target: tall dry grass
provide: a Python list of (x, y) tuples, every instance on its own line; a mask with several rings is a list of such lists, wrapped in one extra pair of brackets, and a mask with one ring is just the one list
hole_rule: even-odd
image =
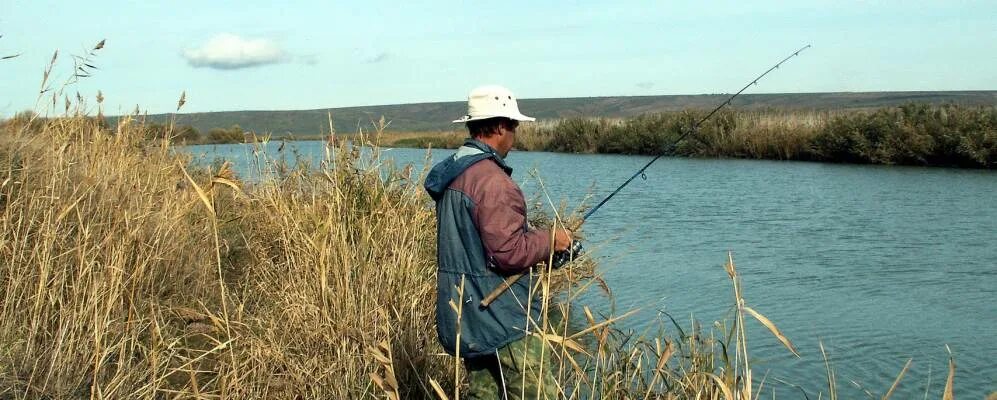
[[(0, 271), (4, 299), (0, 312), (0, 398), (458, 398), (465, 384), (459, 361), (441, 352), (434, 329), (435, 245), (433, 212), (417, 178), (380, 163), (376, 145), (370, 156), (342, 141), (327, 147), (327, 155), (317, 168), (272, 159), (257, 146), (259, 182), (241, 182), (224, 164), (216, 168), (192, 168), (166, 137), (149, 142), (144, 126), (131, 119), (109, 131), (93, 118), (73, 116), (43, 120), (12, 119), (0, 125), (2, 180), (0, 187), (0, 254), (6, 262)], [(788, 339), (766, 318), (746, 304), (732, 257), (725, 263), (733, 287), (731, 320), (704, 329), (701, 324), (660, 323), (659, 330), (638, 336), (619, 327), (632, 313), (601, 315), (571, 301), (587, 290), (609, 290), (594, 271), (591, 259), (584, 258), (566, 268), (534, 278), (544, 303), (532, 334), (545, 339), (545, 356), (553, 366), (559, 398), (752, 399), (767, 385), (753, 373), (744, 327), (750, 314), (775, 336), (795, 353)], [(578, 216), (548, 202), (566, 221)], [(378, 133), (353, 142), (376, 144)], [(550, 215), (535, 215), (535, 223), (550, 223)]]
[(399, 363), (394, 366), (403, 398), (424, 396), (423, 378), (446, 365), (433, 331), (434, 261), (433, 215), (417, 183), (398, 173), (385, 178), (347, 148), (333, 149), (321, 170), (289, 169), (265, 159), (260, 165), (270, 169), (269, 178), (246, 187), (227, 168), (186, 172), (186, 160), (165, 140), (146, 142), (142, 124), (126, 123), (110, 132), (88, 117), (69, 117), (25, 124), (9, 120), (0, 130), (0, 154), (4, 161), (0, 223), (0, 253), (5, 261), (0, 278), (4, 299), (0, 313), (0, 396), (19, 398), (59, 397), (136, 398), (182, 397), (277, 398), (353, 398), (376, 393), (369, 375), (381, 367), (366, 349), (386, 340)]

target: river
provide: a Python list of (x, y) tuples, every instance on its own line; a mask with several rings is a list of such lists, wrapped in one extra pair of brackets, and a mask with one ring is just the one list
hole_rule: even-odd
[[(910, 357), (914, 362), (893, 398), (940, 398), (947, 372), (947, 344), (957, 361), (955, 394), (960, 398), (981, 399), (997, 388), (997, 171), (719, 159), (662, 158), (589, 219), (584, 228), (587, 242), (615, 296), (617, 311), (641, 308), (625, 325), (636, 330), (644, 329), (663, 310), (687, 326), (691, 316), (706, 325), (727, 315), (733, 302), (731, 284), (722, 266), (730, 250), (743, 280), (745, 303), (769, 317), (794, 343), (803, 357), (796, 359), (754, 320), (749, 320), (748, 341), (757, 381), (768, 372), (765, 395), (803, 399), (797, 384), (814, 400), (820, 390), (827, 397), (827, 377), (818, 342), (822, 340), (836, 374), (840, 398), (866, 398), (865, 389), (881, 397)], [(600, 200), (651, 158), (640, 156), (559, 154), (540, 152), (512, 152), (507, 159), (528, 198), (539, 188), (530, 172), (535, 169), (552, 197), (575, 205), (589, 192)], [(248, 145), (190, 146), (185, 150), (208, 161), (218, 156), (232, 160), (245, 177), (250, 175)], [(422, 168), (428, 152), (417, 149), (387, 149), (381, 157)], [(299, 142), (287, 145), (306, 157), (321, 159), (323, 142)], [(595, 292), (581, 301), (606, 310), (606, 300)], [(453, 150), (435, 150), (431, 157), (437, 161)], [(276, 153), (277, 143), (271, 143), (268, 151)]]

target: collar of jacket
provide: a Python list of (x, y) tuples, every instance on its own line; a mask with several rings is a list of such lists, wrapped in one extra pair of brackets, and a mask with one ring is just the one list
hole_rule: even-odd
[(511, 176), (512, 168), (508, 166), (500, 155), (490, 146), (482, 142), (469, 138), (455, 153), (436, 164), (425, 178), (424, 187), (430, 196), (437, 201), (442, 197), (450, 183), (460, 175), (470, 166), (486, 159), (492, 159), (506, 174)]
[(491, 155), (491, 156), (507, 175), (511, 176), (513, 169), (507, 165), (503, 158), (498, 154), (494, 148), (487, 144), (472, 138), (468, 138), (464, 143), (463, 146), (468, 147), (475, 148)]

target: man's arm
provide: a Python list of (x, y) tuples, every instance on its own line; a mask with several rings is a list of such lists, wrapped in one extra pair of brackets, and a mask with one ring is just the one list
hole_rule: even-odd
[(492, 175), (482, 180), (475, 207), (474, 219), (487, 254), (498, 269), (507, 272), (519, 272), (535, 265), (549, 256), (551, 249), (550, 232), (546, 230), (526, 230), (526, 212), (522, 193), (509, 178), (503, 175)]

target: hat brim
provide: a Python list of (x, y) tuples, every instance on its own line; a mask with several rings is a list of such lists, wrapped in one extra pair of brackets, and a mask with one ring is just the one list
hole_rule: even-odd
[(470, 121), (474, 121), (502, 117), (512, 119), (518, 121), (532, 122), (536, 120), (535, 118), (524, 115), (520, 113), (519, 114), (509, 115), (494, 115), (476, 116), (466, 115), (456, 120), (452, 121), (452, 123), (465, 123)]

